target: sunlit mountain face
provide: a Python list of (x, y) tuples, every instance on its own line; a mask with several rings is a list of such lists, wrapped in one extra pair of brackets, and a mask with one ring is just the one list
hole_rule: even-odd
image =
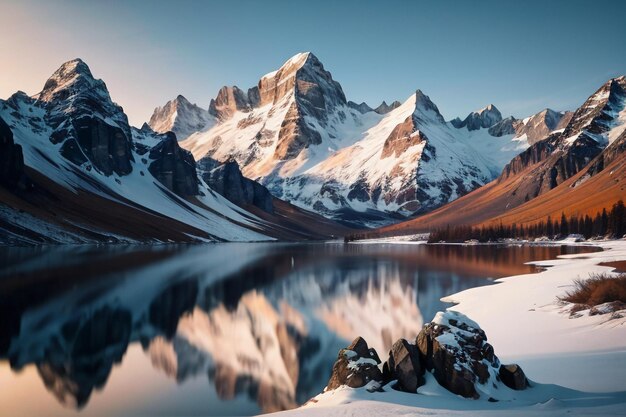
[[(222, 415), (228, 413), (250, 414), (294, 408), (322, 390), (328, 380), (337, 351), (359, 334), (383, 354), (397, 338), (414, 339), (424, 323), (443, 307), (440, 297), (471, 287), (490, 284), (489, 278), (534, 271), (527, 261), (552, 258), (568, 249), (557, 247), (407, 246), (397, 245), (275, 244), (225, 244), (197, 246), (9, 248), (0, 256), (7, 267), (0, 278), (0, 380), (11, 380), (10, 389), (0, 394), (0, 401), (25, 415), (36, 415), (42, 406), (63, 415), (87, 408), (93, 416), (118, 411), (127, 414), (166, 414), (170, 411)], [(125, 386), (133, 386), (137, 396), (146, 398), (124, 409)], [(23, 402), (26, 391), (35, 395), (44, 388), (49, 394), (40, 395), (43, 401)]]

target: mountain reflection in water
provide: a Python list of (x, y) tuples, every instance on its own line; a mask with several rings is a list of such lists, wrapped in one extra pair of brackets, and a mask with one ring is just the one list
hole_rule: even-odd
[[(338, 350), (359, 334), (383, 355), (399, 337), (414, 338), (424, 322), (445, 306), (439, 298), (464, 289), (490, 283), (487, 279), (534, 271), (525, 261), (556, 258), (559, 254), (593, 250), (589, 248), (428, 245), (244, 244), (88, 247), (0, 248), (0, 318), (0, 381), (4, 382), (0, 403), (16, 415), (38, 415), (51, 393), (57, 399), (54, 414), (76, 414), (76, 410), (87, 409), (90, 415), (194, 413), (219, 415), (267, 412), (293, 408), (323, 390)], [(125, 378), (121, 383), (150, 397), (120, 401), (118, 389), (107, 390), (107, 383), (117, 372)], [(146, 379), (158, 380), (157, 373), (177, 383), (152, 387)], [(106, 401), (91, 401), (95, 389)], [(32, 402), (24, 403), (26, 389)], [(133, 354), (136, 345), (144, 354)]]

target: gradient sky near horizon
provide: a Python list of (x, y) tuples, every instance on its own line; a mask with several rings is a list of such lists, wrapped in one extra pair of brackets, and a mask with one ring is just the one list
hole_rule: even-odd
[(566, 1), (360, 1), (290, 0), (262, 1), (244, 0), (222, 1), (122, 1), (0, 0), (0, 98), (6, 99), (18, 89), (35, 95), (59, 64), (78, 56), (87, 62), (95, 76), (107, 82), (113, 100), (124, 107), (132, 124), (139, 126), (149, 118), (154, 108), (179, 94), (205, 108), (221, 86), (235, 84), (245, 89), (256, 84), (261, 75), (276, 69), (291, 56), (302, 51), (312, 51), (341, 84), (348, 99), (376, 106), (382, 101), (404, 100), (418, 88), (430, 96), (447, 119), (462, 115), (493, 102), (505, 116), (523, 117), (546, 108), (575, 109), (607, 79), (626, 73), (626, 0)]

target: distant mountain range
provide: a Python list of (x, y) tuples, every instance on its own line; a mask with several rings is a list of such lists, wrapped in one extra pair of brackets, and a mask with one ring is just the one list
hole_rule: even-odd
[(179, 146), (174, 132), (156, 133), (146, 124), (140, 129), (130, 126), (122, 108), (113, 102), (103, 81), (94, 78), (88, 66), (80, 58), (63, 64), (46, 82), (41, 92), (32, 97), (20, 92), (0, 102), (0, 159), (0, 243), (46, 243), (132, 242), (290, 240), (329, 238), (344, 231), (343, 227), (274, 198), (265, 188), (243, 177), (237, 166), (204, 160), (197, 164), (192, 155)]
[[(433, 210), (495, 179), (510, 160), (536, 142), (565, 127), (572, 116), (572, 112), (559, 112), (548, 109), (520, 120), (513, 117), (503, 118), (499, 110), (491, 104), (460, 119), (446, 122), (436, 106), (420, 89), (402, 103), (396, 101), (389, 105), (384, 102), (374, 110), (365, 103), (358, 104), (347, 100), (340, 85), (312, 53), (300, 53), (291, 58), (278, 69), (263, 76), (256, 86), (245, 91), (235, 86), (222, 88), (203, 114), (180, 96), (155, 111), (149, 123), (156, 131), (174, 130), (180, 138), (182, 147), (192, 152), (196, 159), (207, 157), (222, 161), (233, 160), (239, 164), (244, 175), (265, 185), (274, 196), (351, 226), (380, 226)], [(193, 134), (188, 128), (198, 120), (208, 121)]]
[(385, 226), (384, 233), (423, 231), (438, 225), (500, 221), (528, 221), (565, 209), (590, 211), (624, 196), (624, 156), (626, 120), (626, 78), (610, 79), (574, 113), (547, 109), (523, 119), (505, 117), (491, 104), (464, 117), (446, 121), (433, 101), (419, 89), (406, 100), (372, 107), (347, 100), (340, 85), (312, 53), (299, 53), (288, 60), (280, 68), (261, 77), (257, 85), (244, 91), (236, 86), (221, 88), (206, 110), (179, 96), (155, 110), (149, 121), (140, 128), (130, 126), (122, 108), (112, 101), (104, 82), (93, 77), (90, 69), (80, 58), (65, 63), (48, 79), (41, 92), (31, 97), (19, 91), (0, 104), (0, 243), (44, 243), (259, 240), (276, 239), (298, 240), (328, 238), (348, 233), (348, 227)]
[(563, 213), (568, 216), (593, 215), (605, 208), (610, 208), (617, 200), (626, 198), (626, 77), (622, 76), (607, 81), (574, 112), (563, 129), (555, 131), (542, 140), (537, 141), (507, 164), (498, 178), (481, 188), (449, 204), (418, 218), (383, 228), (380, 232), (386, 234), (405, 233), (430, 230), (448, 225), (473, 224), (530, 224), (551, 217), (556, 219)]

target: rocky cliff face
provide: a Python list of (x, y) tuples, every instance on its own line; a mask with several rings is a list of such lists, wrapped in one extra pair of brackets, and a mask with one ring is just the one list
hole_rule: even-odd
[(150, 150), (149, 155), (150, 160), (149, 167), (150, 173), (171, 191), (181, 196), (187, 196), (198, 195), (199, 191), (195, 161), (191, 153), (181, 148), (178, 144), (176, 137), (173, 133), (169, 132), (163, 135), (159, 143)]
[(36, 102), (46, 109), (46, 122), (54, 129), (49, 140), (54, 143), (62, 143), (64, 150), (63, 155), (78, 165), (88, 163), (108, 176), (114, 173), (121, 176), (129, 174), (132, 170), (131, 162), (133, 162), (131, 133), (127, 118), (121, 107), (112, 102), (105, 84), (102, 80), (94, 79), (88, 66), (80, 58), (64, 63), (47, 81), (42, 91), (36, 96)]
[(0, 185), (4, 186), (11, 189), (17, 187), (24, 174), (24, 160), (21, 146), (14, 143), (13, 134), (9, 126), (0, 117)]
[(198, 166), (201, 171), (201, 175), (204, 181), (215, 191), (222, 195), (230, 201), (238, 205), (252, 205), (261, 209), (269, 213), (273, 213), (273, 197), (267, 189), (257, 182), (251, 180), (243, 176), (236, 161), (230, 161), (222, 164), (207, 157), (198, 161)]
[(386, 158), (393, 155), (398, 157), (411, 147), (423, 143), (426, 139), (425, 135), (420, 132), (417, 128), (417, 122), (414, 115), (410, 115), (406, 120), (395, 127), (385, 141), (381, 155), (382, 158)]
[(184, 140), (191, 134), (209, 127), (213, 125), (216, 121), (214, 116), (207, 110), (203, 109), (196, 105), (191, 103), (184, 96), (180, 95), (168, 102), (162, 107), (156, 108), (153, 113), (148, 124), (156, 133), (164, 133), (171, 131), (176, 134), (177, 139), (180, 141)]
[(248, 95), (236, 86), (229, 87), (225, 86), (220, 89), (216, 98), (211, 100), (209, 108), (209, 113), (221, 120), (225, 120), (229, 118), (237, 111), (249, 111), (253, 106), (257, 104), (258, 100), (255, 93), (251, 93), (252, 102)]
[(330, 112), (338, 105), (347, 104), (345, 96), (339, 83), (333, 80), (330, 72), (326, 71), (323, 65), (316, 56), (309, 52), (298, 54), (288, 60), (278, 71), (266, 75), (258, 82), (259, 97), (260, 95), (259, 106), (271, 103), (275, 104), (287, 95), (295, 93), (298, 103), (322, 120), (326, 112)]

